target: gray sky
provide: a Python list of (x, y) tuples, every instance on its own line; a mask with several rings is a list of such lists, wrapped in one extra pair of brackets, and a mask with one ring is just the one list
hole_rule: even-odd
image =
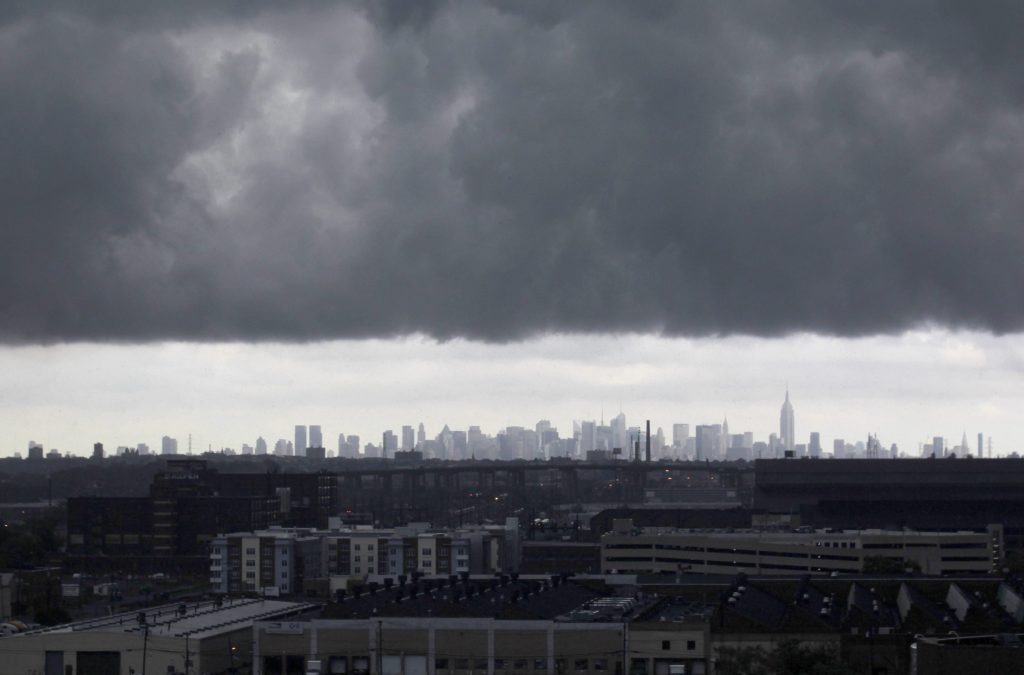
[[(241, 421), (314, 414), (290, 379), (267, 382), (260, 372), (305, 372), (321, 358), (332, 362), (302, 384), (314, 388), (345, 370), (351, 392), (375, 392), (396, 369), (417, 370), (426, 358), (464, 371), (477, 355), (494, 377), (485, 397), (452, 384), (434, 385), (428, 418), (527, 423), (534, 414), (531, 366), (556, 343), (578, 362), (595, 343), (631, 359), (627, 372), (672, 373), (681, 366), (663, 361), (682, 347), (720, 355), (702, 378), (731, 386), (678, 393), (666, 383), (642, 391), (670, 411), (701, 401), (751, 417), (749, 427), (768, 430), (784, 380), (797, 381), (809, 339), (835, 348), (815, 373), (847, 373), (860, 392), (880, 386), (889, 405), (923, 415), (891, 434), (914, 442), (967, 393), (938, 395), (968, 370), (1009, 396), (1017, 369), (1005, 361), (1024, 325), (1021, 207), (1024, 200), (1024, 47), (1017, 34), (1024, 12), (1019, 2), (808, 3), (428, 2), (304, 3), (120, 3), (9, 2), (0, 12), (0, 189), (0, 355), (7, 373), (44, 372), (30, 388), (56, 416), (11, 387), (0, 420), (8, 447), (50, 435), (61, 448), (87, 442), (70, 436), (79, 411), (137, 394), (149, 402), (167, 394), (143, 385), (172, 382), (201, 363), (201, 374), (223, 373), (220, 388), (202, 384), (204, 420), (192, 422), (188, 396), (167, 398), (130, 432), (150, 436), (187, 425), (234, 446)], [(935, 366), (921, 392), (896, 377), (892, 363), (917, 363), (921, 334), (937, 344), (964, 340), (999, 365)], [(864, 433), (833, 389), (820, 426)], [(62, 385), (90, 372), (109, 394), (76, 404)], [(380, 396), (329, 405), (395, 406), (394, 417), (414, 417), (424, 404)], [(586, 417), (595, 397), (563, 391), (557, 418)], [(775, 366), (752, 364), (747, 341), (775, 357)], [(734, 378), (732, 364), (745, 362), (759, 378)], [(273, 405), (253, 399), (281, 391)]]

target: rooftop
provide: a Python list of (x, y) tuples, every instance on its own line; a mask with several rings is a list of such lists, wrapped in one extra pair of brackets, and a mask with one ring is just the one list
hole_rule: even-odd
[(36, 635), (44, 633), (63, 633), (84, 631), (138, 633), (143, 632), (143, 626), (139, 619), (143, 616), (150, 635), (201, 638), (242, 629), (256, 621), (302, 614), (316, 609), (320, 606), (315, 604), (263, 599), (237, 599), (220, 602), (212, 601), (160, 605), (141, 611), (135, 611), (28, 631), (20, 635)]

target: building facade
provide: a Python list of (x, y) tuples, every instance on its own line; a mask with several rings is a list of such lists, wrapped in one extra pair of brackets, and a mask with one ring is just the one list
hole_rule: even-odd
[(681, 571), (709, 574), (773, 574), (802, 573), (822, 575), (833, 573), (857, 573), (863, 571), (867, 560), (873, 558), (896, 563), (915, 562), (925, 574), (987, 574), (999, 571), (1002, 566), (1002, 528), (996, 524), (980, 532), (925, 532), (870, 530), (848, 531), (802, 531), (786, 532), (673, 530), (652, 528), (643, 530), (633, 529), (631, 521), (618, 521), (613, 531), (601, 537), (602, 573), (677, 573)]

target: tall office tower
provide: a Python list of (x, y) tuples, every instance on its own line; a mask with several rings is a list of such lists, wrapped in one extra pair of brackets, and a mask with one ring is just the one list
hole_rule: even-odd
[(102, 460), (104, 457), (104, 448), (102, 443), (98, 442), (94, 443), (92, 457), (93, 459)]
[(412, 426), (408, 425), (403, 425), (402, 430), (402, 438), (401, 449), (404, 451), (408, 451), (413, 450), (416, 444), (415, 441), (415, 432)]
[(177, 455), (177, 440), (168, 436), (163, 436), (161, 440), (161, 455)]
[(454, 455), (454, 436), (447, 424), (446, 423), (437, 438), (443, 449), (443, 459), (457, 459)]
[[(320, 425), (309, 425), (309, 447), (316, 447), (318, 448), (323, 447), (323, 437), (321, 427)], [(306, 454), (303, 448), (301, 452), (302, 456)]]
[(845, 440), (836, 438), (833, 442), (833, 458), (838, 459), (843, 458), (845, 454)]
[(662, 428), (659, 426), (655, 435), (652, 450), (655, 456), (656, 457), (661, 458), (665, 452), (666, 440), (664, 432)]
[(294, 433), (294, 443), (293, 447), (295, 454), (305, 454), (305, 450), (308, 446), (307, 441), (307, 429), (305, 425), (296, 425)]
[(695, 449), (695, 459), (699, 461), (716, 460), (720, 458), (717, 454), (721, 443), (720, 437), (722, 434), (722, 429), (721, 425), (697, 425), (695, 429), (695, 436), (696, 440)]
[(941, 458), (945, 456), (944, 439), (945, 438), (937, 436), (933, 437), (932, 452), (936, 458)]
[(587, 452), (596, 449), (596, 430), (597, 424), (593, 421), (582, 421), (580, 427), (580, 443), (579, 452), (585, 456)]
[(793, 450), (795, 443), (795, 424), (794, 411), (789, 396), (788, 388), (787, 387), (785, 400), (782, 406), (780, 416), (780, 440), (785, 450)]
[(255, 445), (255, 455), (267, 455), (267, 443), (265, 439), (261, 436), (257, 438)]
[(382, 443), (382, 449), (384, 454), (381, 456), (388, 457), (393, 457), (394, 453), (398, 448), (398, 439), (392, 430), (387, 430), (383, 432)]
[(241, 451), (241, 455), (254, 455), (253, 447), (247, 444), (243, 443)]
[(456, 430), (452, 432), (453, 446), (453, 452), (456, 459), (466, 459), (469, 457), (468, 448), (468, 436), (466, 431)]
[(419, 446), (426, 442), (426, 434), (424, 424), (421, 422), (418, 427), (417, 434), (416, 442), (417, 446)]
[(820, 457), (822, 450), (820, 442), (820, 432), (811, 432), (810, 436), (809, 451), (809, 455), (812, 457)]
[(723, 422), (717, 445), (717, 459), (724, 459), (730, 444), (730, 437), (727, 418), (723, 418)]
[(977, 457), (981, 458), (984, 457), (983, 450), (984, 450), (983, 435), (982, 433), (977, 433)]
[(685, 449), (686, 444), (689, 437), (689, 424), (679, 423), (675, 423), (673, 426), (673, 440), (672, 444), (674, 448), (681, 449)]
[(970, 449), (968, 440), (966, 434), (964, 430), (961, 443), (961, 449), (960, 451), (962, 455), (966, 455), (970, 453)]
[(360, 453), (360, 437), (357, 435), (348, 435), (346, 438), (346, 447), (348, 456), (353, 457), (359, 457)]
[(627, 427), (626, 416), (621, 412), (610, 421), (611, 437), (611, 443), (613, 448), (620, 448), (624, 451), (628, 450), (629, 442), (629, 435)]
[(141, 456), (150, 454), (150, 449), (147, 443), (138, 443), (136, 449), (137, 453)]

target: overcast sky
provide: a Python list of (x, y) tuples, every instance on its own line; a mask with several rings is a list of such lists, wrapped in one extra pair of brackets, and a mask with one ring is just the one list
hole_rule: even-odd
[(998, 451), (1024, 448), (1024, 433), (1015, 430), (1024, 312), (1024, 41), (1024, 4), (1017, 2), (704, 2), (392, 2), (288, 4), (249, 2), (120, 3), (8, 2), (0, 6), (0, 356), (5, 385), (0, 402), (0, 452), (22, 451), (30, 438), (79, 453), (96, 439), (117, 445), (192, 433), (210, 444), (236, 446), (260, 433), (271, 440), (302, 421), (375, 438), (382, 424), (532, 424), (543, 414), (559, 426), (623, 406), (631, 420), (649, 414), (661, 425), (719, 420), (765, 435), (777, 427), (778, 405), (787, 380), (794, 390), (799, 440), (811, 429), (858, 439), (874, 430), (905, 448), (932, 434), (993, 433)]

